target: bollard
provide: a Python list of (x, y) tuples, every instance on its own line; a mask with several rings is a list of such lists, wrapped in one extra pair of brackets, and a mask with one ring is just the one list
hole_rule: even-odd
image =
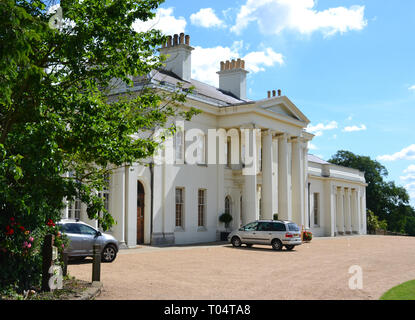
[(44, 291), (50, 291), (49, 282), (50, 277), (49, 270), (52, 265), (53, 262), (52, 257), (52, 249), (54, 240), (54, 236), (51, 234), (47, 234), (44, 239), (44, 241), (42, 249), (42, 283), (41, 290)]
[(99, 244), (95, 244), (93, 247), (93, 255), (92, 274), (92, 282), (98, 281), (99, 283), (100, 279), (100, 275), (101, 253), (101, 247)]

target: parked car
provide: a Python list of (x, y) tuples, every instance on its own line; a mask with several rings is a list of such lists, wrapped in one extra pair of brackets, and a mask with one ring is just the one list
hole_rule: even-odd
[(235, 247), (240, 247), (243, 243), (250, 247), (254, 244), (265, 244), (272, 245), (273, 249), (280, 250), (284, 247), (288, 250), (293, 250), (295, 246), (302, 244), (301, 235), (301, 231), (297, 224), (291, 221), (269, 220), (260, 220), (249, 223), (241, 228), (230, 233), (227, 240)]
[(103, 233), (87, 224), (77, 220), (62, 220), (56, 224), (60, 227), (61, 232), (67, 235), (70, 241), (68, 248), (64, 251), (68, 253), (68, 258), (84, 258), (89, 256), (93, 256), (93, 245), (98, 243), (102, 247), (101, 256), (103, 262), (113, 262), (119, 249), (118, 241), (111, 235)]

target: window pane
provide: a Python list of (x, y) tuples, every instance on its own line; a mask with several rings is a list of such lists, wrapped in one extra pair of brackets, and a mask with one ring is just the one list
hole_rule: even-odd
[(281, 223), (272, 223), (272, 227), (271, 225), (272, 231), (286, 231), (286, 227), (285, 224)]
[(96, 231), (92, 228), (88, 226), (81, 224), (80, 223), (79, 227), (81, 234), (88, 235), (95, 235), (96, 233)]

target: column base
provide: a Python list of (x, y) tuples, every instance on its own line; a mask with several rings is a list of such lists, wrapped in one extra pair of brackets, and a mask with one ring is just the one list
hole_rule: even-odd
[(353, 234), (351, 233), (353, 232), (349, 231), (344, 232), (348, 235)]

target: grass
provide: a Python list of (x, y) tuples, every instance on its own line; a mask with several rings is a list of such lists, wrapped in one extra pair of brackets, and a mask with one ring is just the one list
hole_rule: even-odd
[(8, 295), (0, 295), (0, 300), (70, 300), (75, 299), (81, 296), (82, 292), (92, 285), (87, 282), (76, 279), (74, 277), (66, 276), (63, 281), (63, 290), (55, 290), (52, 292), (48, 292), (32, 291), (32, 294), (26, 296), (22, 294), (18, 294), (13, 292)]
[(411, 281), (406, 282), (399, 285), (389, 290), (381, 296), (380, 300), (415, 300), (415, 280), (411, 280)]

